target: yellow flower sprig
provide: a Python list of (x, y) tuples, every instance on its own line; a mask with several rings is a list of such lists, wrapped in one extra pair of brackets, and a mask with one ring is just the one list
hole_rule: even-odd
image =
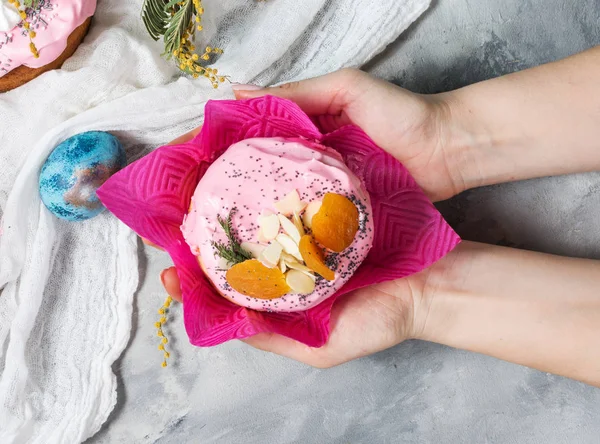
[(207, 46), (202, 54), (198, 53), (194, 44), (196, 31), (203, 31), (202, 18), (204, 11), (202, 0), (172, 0), (164, 4), (163, 0), (145, 0), (143, 8), (142, 17), (149, 33), (153, 39), (158, 40), (162, 35), (165, 45), (165, 51), (164, 56), (169, 59), (174, 57), (180, 70), (195, 78), (203, 77), (209, 80), (215, 89), (229, 78), (219, 74), (217, 69), (207, 67), (205, 63), (210, 60), (211, 56), (223, 53), (222, 49)]
[(166, 349), (165, 345), (169, 342), (162, 329), (163, 325), (166, 323), (168, 310), (172, 302), (171, 296), (168, 296), (162, 306), (158, 311), (158, 314), (162, 317), (154, 324), (157, 329), (157, 335), (160, 339), (160, 344), (158, 345), (158, 349), (163, 352), (163, 357), (162, 368), (167, 367), (167, 360), (170, 356), (170, 353)]
[(221, 54), (224, 52), (219, 48), (206, 47), (202, 55), (195, 53), (196, 48), (189, 39), (189, 34), (185, 33), (180, 48), (174, 51), (172, 55), (176, 57), (180, 69), (195, 78), (204, 77), (208, 79), (214, 88), (218, 87), (219, 83), (223, 83), (228, 77), (218, 75), (218, 69), (207, 67), (201, 65), (201, 61), (206, 61), (210, 59), (211, 54)]
[(27, 30), (30, 41), (29, 47), (31, 52), (35, 58), (39, 58), (39, 53), (37, 48), (33, 40), (36, 36), (35, 31), (31, 27), (30, 23), (27, 20), (27, 13), (23, 10), (21, 10), (21, 3), (17, 0), (8, 0), (10, 4), (12, 4), (17, 10), (21, 19), (23, 20), (23, 27)]

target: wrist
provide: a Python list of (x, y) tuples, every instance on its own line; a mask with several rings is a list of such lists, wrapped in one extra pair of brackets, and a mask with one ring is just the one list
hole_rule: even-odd
[(520, 145), (519, 136), (500, 131), (492, 124), (488, 123), (485, 113), (485, 109), (478, 109), (471, 101), (472, 95), (467, 87), (458, 90), (434, 95), (435, 100), (439, 103), (440, 125), (440, 138), (442, 142), (442, 146), (458, 191), (460, 192), (473, 188), (509, 180), (515, 166), (516, 158), (508, 155), (507, 147)]
[(443, 258), (419, 274), (421, 284), (418, 298), (413, 301), (413, 315), (410, 338), (424, 340), (432, 342), (443, 343), (444, 332), (451, 328), (453, 307), (452, 303), (453, 295), (460, 294), (465, 283), (465, 277), (468, 273), (472, 256), (470, 252), (479, 244), (463, 241), (451, 252)]
[(599, 332), (600, 302), (597, 289), (600, 284), (600, 264), (592, 260), (565, 258), (538, 253), (482, 244), (463, 242), (451, 253), (428, 269), (422, 296), (415, 305), (415, 326), (411, 337), (484, 354), (544, 371), (571, 377), (600, 386), (600, 354), (595, 346)]

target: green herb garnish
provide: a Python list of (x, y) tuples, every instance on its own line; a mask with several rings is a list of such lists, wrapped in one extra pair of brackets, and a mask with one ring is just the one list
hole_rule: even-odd
[(216, 249), (217, 254), (228, 262), (234, 265), (243, 262), (247, 260), (252, 259), (252, 255), (241, 247), (241, 245), (234, 232), (232, 226), (232, 217), (237, 208), (233, 208), (228, 215), (227, 219), (223, 219), (220, 215), (217, 216), (217, 220), (223, 229), (228, 239), (228, 244), (220, 242), (212, 242), (212, 246)]
[(174, 58), (180, 70), (190, 75), (194, 78), (206, 77), (215, 89), (229, 77), (219, 74), (217, 68), (211, 68), (207, 66), (213, 56), (224, 53), (221, 49), (209, 46), (196, 48), (195, 43), (196, 31), (200, 32), (204, 29), (201, 23), (204, 10), (201, 0), (144, 0), (142, 7), (142, 20), (148, 32), (152, 39), (159, 40), (162, 36), (164, 43), (164, 51), (163, 56), (168, 59)]

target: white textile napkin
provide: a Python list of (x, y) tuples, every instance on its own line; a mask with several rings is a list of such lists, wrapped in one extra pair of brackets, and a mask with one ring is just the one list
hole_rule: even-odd
[[(132, 298), (139, 282), (136, 238), (132, 232), (107, 212), (87, 222), (69, 223), (53, 218), (40, 201), (37, 185), (39, 169), (53, 148), (68, 136), (89, 130), (106, 130), (120, 138), (127, 150), (129, 162), (200, 124), (206, 99), (233, 97), (227, 86), (214, 91), (207, 81), (179, 77), (176, 67), (161, 58), (162, 43), (150, 40), (140, 18), (141, 0), (100, 0), (91, 30), (74, 56), (59, 70), (53, 71), (0, 97), (0, 244), (0, 443), (78, 443), (97, 432), (116, 403), (116, 379), (111, 367), (127, 345), (131, 327)], [(266, 85), (323, 74), (346, 66), (361, 66), (391, 42), (429, 6), (429, 0), (269, 0), (263, 3), (250, 0), (205, 0), (203, 43), (225, 49), (215, 66), (234, 81)]]

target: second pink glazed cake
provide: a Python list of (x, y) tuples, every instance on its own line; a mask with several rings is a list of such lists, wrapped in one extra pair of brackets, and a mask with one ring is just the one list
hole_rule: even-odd
[(57, 68), (74, 52), (86, 33), (96, 8), (96, 0), (33, 0), (29, 2), (22, 0), (0, 0), (0, 92), (15, 88), (49, 70)]

